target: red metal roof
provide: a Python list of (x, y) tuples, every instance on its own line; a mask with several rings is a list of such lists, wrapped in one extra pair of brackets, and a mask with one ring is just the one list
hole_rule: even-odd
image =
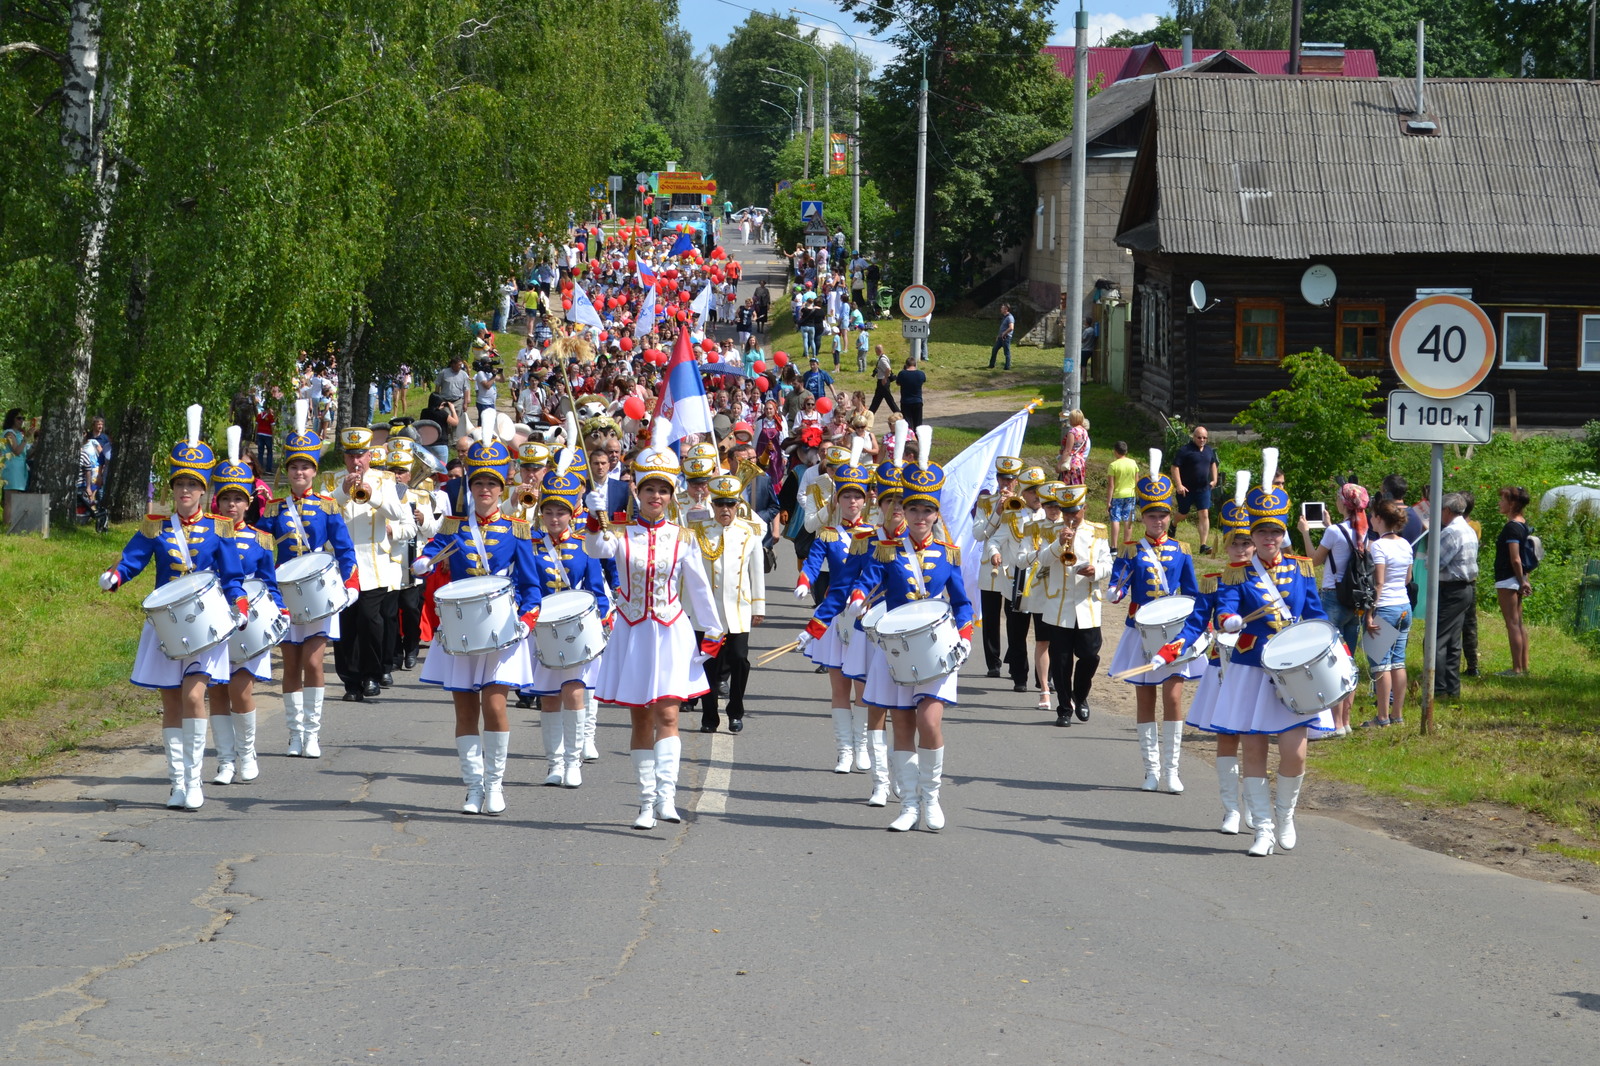
[[(1088, 71), (1091, 82), (1100, 79), (1103, 86), (1140, 75), (1148, 67), (1152, 70), (1170, 70), (1182, 65), (1181, 49), (1157, 48), (1147, 45), (1133, 48), (1093, 47), (1088, 49)], [(1289, 50), (1230, 50), (1229, 54), (1259, 74), (1288, 74)], [(1378, 76), (1375, 53), (1366, 49), (1350, 49), (1345, 52), (1343, 77), (1365, 78)], [(1042, 50), (1054, 59), (1058, 71), (1070, 79), (1073, 71), (1073, 48), (1069, 46), (1047, 46)], [(1215, 55), (1221, 50), (1195, 48), (1192, 59), (1199, 61)], [(1322, 72), (1306, 72), (1305, 76), (1341, 76)]]

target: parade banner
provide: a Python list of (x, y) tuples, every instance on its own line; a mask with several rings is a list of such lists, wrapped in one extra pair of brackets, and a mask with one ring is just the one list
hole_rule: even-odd
[(847, 156), (847, 150), (849, 135), (844, 133), (831, 133), (829, 168), (829, 176), (844, 176), (848, 173)]
[(704, 178), (700, 172), (678, 171), (657, 173), (657, 191), (662, 194), (715, 194), (717, 187), (716, 180)]

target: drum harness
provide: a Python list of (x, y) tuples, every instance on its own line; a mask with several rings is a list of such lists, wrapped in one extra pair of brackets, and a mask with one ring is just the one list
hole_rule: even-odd
[(1268, 604), (1273, 610), (1275, 615), (1280, 614), (1292, 621), (1293, 615), (1283, 598), (1279, 590), (1274, 576), (1269, 574), (1262, 565), (1259, 558), (1252, 556), (1252, 564), (1258, 576), (1266, 587)]
[(490, 561), (477, 517), (475, 505), (467, 508), (469, 523), (469, 529), (481, 566), (487, 575), (491, 573), (495, 576), (505, 576), (510, 567), (492, 573), (489, 569)]
[(178, 513), (174, 511), (170, 516), (170, 526), (179, 551), (185, 573), (191, 572), (195, 569), (188, 543), (188, 537)]

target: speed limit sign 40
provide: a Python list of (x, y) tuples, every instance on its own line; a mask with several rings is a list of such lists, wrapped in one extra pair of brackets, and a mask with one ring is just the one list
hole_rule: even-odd
[(898, 305), (903, 316), (912, 319), (923, 318), (932, 314), (935, 303), (933, 291), (924, 285), (914, 284), (906, 287), (900, 293)]
[(1396, 320), (1390, 338), (1390, 359), (1400, 379), (1417, 394), (1436, 399), (1450, 399), (1468, 392), (1481, 382), (1492, 367), (1496, 349), (1495, 331), (1489, 317), (1474, 301), (1452, 294), (1436, 294), (1413, 302)]

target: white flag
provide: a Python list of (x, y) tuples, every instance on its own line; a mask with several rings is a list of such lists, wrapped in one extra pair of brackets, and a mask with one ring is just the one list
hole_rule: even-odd
[(690, 310), (692, 314), (700, 316), (702, 322), (706, 321), (714, 288), (708, 281), (705, 286), (690, 303)]
[[(1035, 405), (1031, 404), (997, 426), (965, 449), (944, 466), (945, 480), (941, 495), (941, 515), (953, 541), (962, 551), (964, 585), (973, 604), (979, 605), (978, 580), (981, 546), (974, 537), (972, 509), (980, 493), (986, 488), (993, 490), (997, 484), (994, 466), (999, 455), (1021, 455), (1029, 417)], [(986, 620), (987, 624), (999, 624), (997, 620)]]
[(604, 323), (587, 294), (581, 286), (574, 286), (571, 309), (566, 312), (565, 317), (567, 321), (578, 322), (592, 326), (598, 329), (604, 329)]
[(644, 337), (655, 328), (656, 318), (656, 291), (652, 285), (647, 291), (639, 312), (633, 331), (633, 337), (638, 338)]

